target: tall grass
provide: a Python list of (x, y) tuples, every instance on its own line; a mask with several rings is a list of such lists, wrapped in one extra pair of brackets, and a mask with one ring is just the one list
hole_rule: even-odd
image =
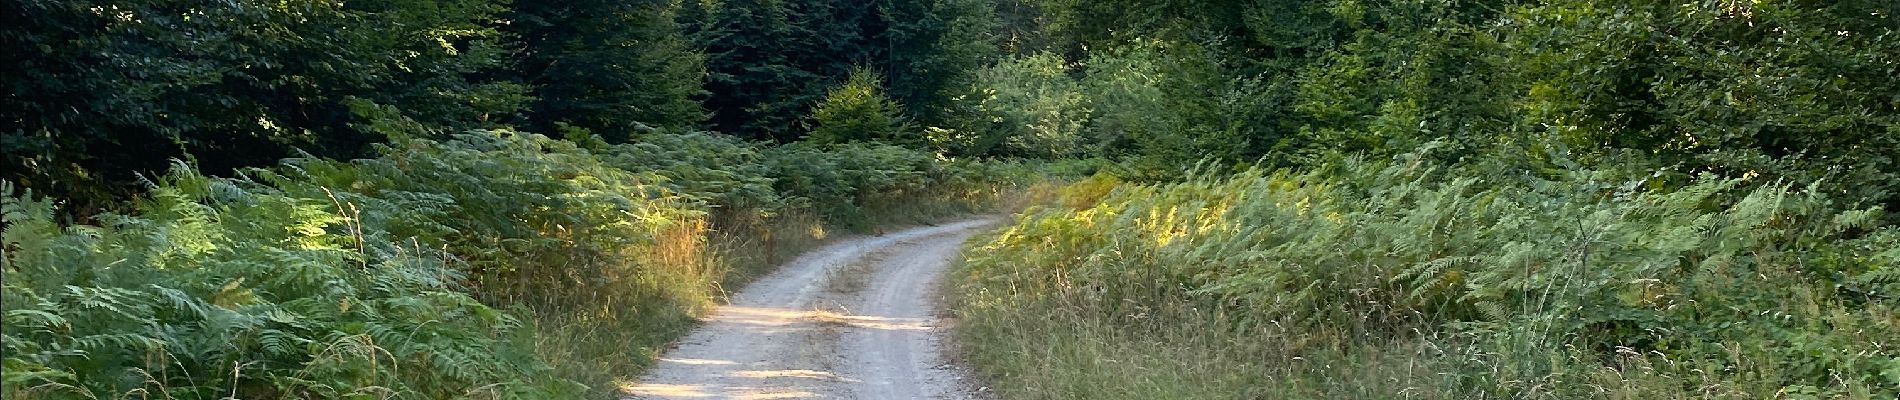
[(958, 273), (960, 334), (971, 359), (1010, 398), (1892, 398), (1900, 392), (1899, 321), (1893, 305), (1900, 230), (1880, 224), (1881, 210), (1844, 208), (1810, 187), (1732, 179), (1581, 171), (1542, 177), (1482, 170), (1439, 170), (1417, 156), (1387, 163), (1347, 161), (1326, 170), (1204, 176), (1173, 184), (1137, 185), (1099, 177), (1070, 186), (1061, 203), (1025, 213), (1014, 226), (975, 243)]

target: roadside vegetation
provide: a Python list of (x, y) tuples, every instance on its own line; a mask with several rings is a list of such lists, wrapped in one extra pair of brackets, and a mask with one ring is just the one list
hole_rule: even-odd
[(1058, 203), (1023, 214), (1015, 226), (973, 243), (960, 273), (962, 346), (1010, 398), (1829, 398), (1884, 399), (1895, 395), (1900, 352), (1889, 344), (1900, 332), (1892, 299), (1900, 257), (1900, 230), (1880, 224), (1880, 209), (1844, 207), (1812, 185), (1758, 184), (1703, 175), (1677, 188), (1662, 188), (1653, 176), (1587, 170), (1545, 179), (1435, 166), (1420, 154), (1389, 162), (1345, 161), (1327, 172), (1253, 171), (1154, 185), (1119, 183), (1105, 176), (1071, 185)]
[(1015, 36), (1032, 49), (977, 73), (982, 95), (967, 105), (990, 121), (1027, 121), (979, 125), (968, 148), (1017, 148), (1115, 159), (1102, 175), (1072, 183), (998, 233), (972, 242), (957, 273), (960, 349), (1004, 399), (1173, 398), (1669, 399), (1684, 398), (1890, 399), (1900, 395), (1900, 325), (1895, 302), (1900, 290), (1900, 166), (1900, 82), (1895, 7), (1881, 2), (1387, 1), (1223, 2), (1222, 1), (1037, 1)]

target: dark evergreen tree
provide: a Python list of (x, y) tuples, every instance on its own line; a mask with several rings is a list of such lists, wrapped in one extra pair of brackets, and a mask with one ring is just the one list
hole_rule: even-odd
[(934, 125), (943, 124), (950, 99), (958, 94), (957, 90), (969, 87), (975, 71), (992, 62), (997, 53), (997, 31), (1001, 28), (992, 0), (932, 0), (928, 1), (896, 1), (890, 3), (884, 14), (891, 27), (885, 40), (890, 43), (889, 51), (890, 91), (892, 96), (907, 107), (909, 114), (926, 124)]
[(621, 1), (552, 1), (530, 0), (516, 3), (508, 29), (521, 39), (524, 47), (518, 71), (538, 97), (529, 120), (538, 131), (551, 132), (553, 125), (562, 123), (589, 129), (612, 142), (627, 141), (634, 132), (665, 128), (692, 128), (705, 119), (705, 112), (694, 98), (702, 89), (703, 57), (692, 48), (675, 21), (671, 0)]
[(674, 15), (675, 22), (684, 38), (695, 47), (702, 43), (701, 36), (706, 31), (713, 18), (707, 0), (681, 0), (678, 10)]
[(805, 69), (824, 76), (825, 81), (808, 90), (822, 94), (835, 83), (843, 81), (857, 68), (867, 65), (882, 64), (890, 46), (884, 37), (891, 24), (879, 14), (880, 6), (852, 0), (799, 0), (788, 3), (795, 22), (804, 34), (793, 38), (795, 44), (792, 48), (791, 61)]
[[(995, 52), (997, 22), (993, 5), (983, 0), (886, 1), (868, 5), (844, 0), (761, 1), (745, 0), (722, 2), (711, 8), (710, 21), (702, 22), (695, 17), (700, 11), (682, 14), (679, 22), (689, 31), (704, 29), (695, 36), (708, 55), (709, 73), (707, 107), (713, 111), (713, 126), (718, 130), (748, 138), (785, 141), (799, 139), (805, 134), (794, 129), (818, 99), (859, 65), (890, 76), (890, 94), (907, 107), (906, 115), (927, 124), (939, 124), (947, 100), (958, 89), (967, 88), (973, 71), (988, 63)], [(682, 10), (705, 10), (707, 3), (689, 5)]]
[(706, 31), (700, 36), (707, 58), (706, 107), (711, 113), (711, 126), (716, 130), (753, 139), (785, 141), (795, 140), (801, 136), (798, 127), (804, 113), (822, 93), (810, 89), (824, 77), (797, 64), (790, 55), (799, 53), (797, 39), (809, 34), (792, 23), (789, 7), (781, 0), (730, 0), (719, 4)]

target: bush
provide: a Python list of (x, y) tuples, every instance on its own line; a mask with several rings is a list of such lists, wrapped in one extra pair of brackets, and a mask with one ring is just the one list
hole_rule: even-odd
[(832, 89), (812, 110), (812, 129), (806, 140), (816, 143), (831, 144), (871, 141), (915, 147), (923, 145), (906, 124), (901, 114), (903, 108), (884, 93), (882, 76), (869, 69), (858, 67), (853, 70), (846, 81), (840, 86)]

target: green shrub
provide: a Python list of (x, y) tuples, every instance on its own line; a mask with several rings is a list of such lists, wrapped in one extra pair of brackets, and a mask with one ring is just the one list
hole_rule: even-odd
[(901, 114), (902, 107), (886, 95), (883, 89), (883, 77), (874, 71), (861, 67), (853, 69), (847, 80), (838, 87), (832, 89), (812, 110), (812, 128), (806, 140), (822, 144), (831, 144), (872, 141), (916, 147), (922, 145), (921, 141), (905, 122)]
[(1078, 82), (1070, 76), (1071, 68), (1061, 56), (1053, 53), (1041, 53), (1000, 62), (993, 66), (977, 71), (973, 85), (958, 103), (962, 107), (954, 111), (954, 129), (935, 129), (928, 135), (936, 145), (954, 154), (975, 156), (1076, 157), (1089, 149), (1082, 130), (1091, 112), (1086, 98)]

